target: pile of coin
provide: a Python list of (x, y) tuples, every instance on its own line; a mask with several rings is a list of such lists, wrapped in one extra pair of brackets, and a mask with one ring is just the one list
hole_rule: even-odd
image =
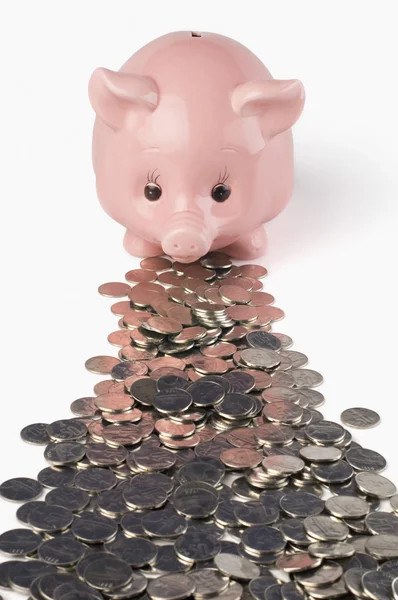
[[(29, 594), (32, 600), (68, 600), (123, 599), (180, 600), (186, 598), (224, 600), (293, 600), (343, 598), (398, 599), (398, 495), (394, 484), (379, 473), (386, 467), (386, 461), (378, 452), (360, 446), (343, 425), (325, 419), (319, 410), (325, 398), (314, 388), (322, 383), (322, 375), (306, 366), (308, 360), (304, 353), (290, 349), (291, 337), (272, 331), (273, 323), (284, 317), (272, 295), (262, 289), (267, 270), (257, 264), (234, 265), (226, 255), (215, 252), (192, 264), (182, 264), (163, 257), (147, 258), (121, 282), (104, 283), (99, 289), (100, 294), (117, 300), (110, 308), (119, 319), (118, 328), (107, 336), (110, 344), (119, 348), (117, 356), (95, 356), (86, 361), (87, 370), (108, 377), (95, 384), (93, 396), (79, 398), (70, 404), (74, 418), (28, 425), (20, 432), (24, 442), (43, 446), (48, 465), (39, 472), (36, 480), (20, 477), (1, 483), (0, 496), (21, 504), (16, 513), (22, 527), (0, 534), (0, 551), (10, 559), (0, 564), (0, 587)], [(342, 423), (361, 428), (377, 425), (380, 417), (372, 410), (357, 407), (343, 411)]]

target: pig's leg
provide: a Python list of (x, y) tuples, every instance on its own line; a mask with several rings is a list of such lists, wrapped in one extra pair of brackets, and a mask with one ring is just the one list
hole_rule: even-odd
[(162, 255), (163, 251), (160, 244), (151, 243), (143, 239), (132, 232), (127, 230), (125, 234), (123, 244), (126, 251), (132, 255), (139, 257), (144, 257)]
[(231, 257), (242, 260), (254, 259), (264, 254), (267, 248), (267, 235), (262, 225), (251, 232), (242, 236), (237, 240), (223, 249)]

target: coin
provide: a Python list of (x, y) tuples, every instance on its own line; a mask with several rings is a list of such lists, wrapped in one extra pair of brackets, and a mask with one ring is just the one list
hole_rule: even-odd
[(360, 472), (355, 475), (356, 484), (361, 491), (371, 496), (379, 498), (388, 498), (394, 495), (396, 491), (396, 488), (394, 484), (386, 478), (377, 473), (369, 472)]
[(247, 366), (262, 369), (272, 369), (279, 365), (281, 361), (279, 354), (272, 350), (264, 348), (249, 348), (241, 351), (240, 358)]
[(121, 282), (108, 282), (110, 283), (105, 283), (99, 286), (98, 291), (101, 295), (112, 298), (117, 298), (126, 296), (131, 289), (129, 285)]
[(308, 553), (304, 552), (299, 552), (280, 557), (276, 562), (276, 567), (287, 573), (298, 573), (302, 571), (306, 571), (320, 566), (322, 562), (321, 558), (312, 556)]
[(325, 541), (329, 542), (336, 541), (343, 541), (347, 538), (349, 531), (348, 527), (343, 523), (338, 522), (327, 516), (319, 515), (307, 517), (304, 521), (304, 527), (308, 535), (321, 541)]
[(374, 426), (380, 423), (380, 416), (375, 411), (365, 408), (351, 408), (347, 409), (341, 413), (341, 419), (344, 424), (352, 427), (362, 429), (366, 429)]
[(12, 502), (25, 502), (34, 500), (40, 496), (43, 490), (42, 485), (37, 481), (29, 478), (21, 477), (10, 479), (0, 484), (0, 496), (5, 499)]
[(292, 493), (288, 493), (283, 495), (279, 502), (279, 505), (283, 512), (294, 518), (303, 518), (318, 515), (323, 512), (325, 503), (315, 495), (304, 491), (295, 491)]
[(43, 423), (35, 423), (24, 427), (21, 431), (21, 438), (26, 442), (35, 445), (44, 445), (50, 442), (49, 436), (47, 432), (47, 424)]
[(362, 586), (365, 593), (367, 597), (377, 600), (383, 600), (391, 598), (391, 580), (387, 576), (380, 572), (374, 571), (370, 571), (363, 574), (361, 580)]
[(86, 369), (93, 373), (104, 374), (110, 374), (114, 366), (118, 365), (120, 362), (119, 360), (113, 357), (109, 356), (97, 356), (87, 360), (85, 364)]
[(188, 575), (176, 573), (172, 573), (170, 574), (163, 575), (155, 579), (153, 579), (149, 582), (147, 590), (148, 596), (153, 600), (182, 600), (189, 597), (194, 593), (196, 586), (195, 582)]

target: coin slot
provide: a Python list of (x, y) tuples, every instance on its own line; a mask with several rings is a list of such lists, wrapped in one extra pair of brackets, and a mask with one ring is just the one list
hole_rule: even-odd
[(200, 32), (194, 31), (196, 32), (192, 31), (191, 33), (191, 37), (202, 37), (202, 34)]

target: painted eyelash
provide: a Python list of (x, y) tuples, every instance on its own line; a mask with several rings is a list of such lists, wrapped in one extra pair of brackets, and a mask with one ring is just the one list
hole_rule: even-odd
[(219, 175), (218, 184), (222, 184), (226, 182), (226, 181), (229, 177), (229, 173), (227, 172), (227, 168), (225, 167), (223, 175), (222, 176), (220, 171)]
[(154, 180), (153, 176), (154, 178), (154, 173), (159, 169), (155, 168), (150, 175), (150, 171), (148, 171), (147, 176), (147, 182), (154, 183), (156, 184), (158, 179), (160, 175), (159, 173), (155, 178)]

